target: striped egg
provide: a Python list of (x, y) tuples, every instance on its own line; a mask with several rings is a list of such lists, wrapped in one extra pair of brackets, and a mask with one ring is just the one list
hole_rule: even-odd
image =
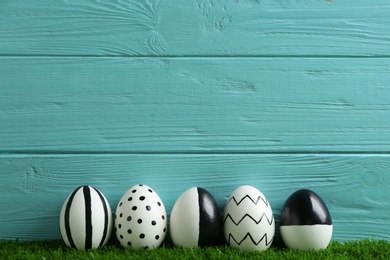
[(197, 187), (193, 187), (184, 192), (177, 200), (172, 210), (170, 218), (170, 233), (172, 241), (176, 246), (184, 248), (202, 246), (211, 246), (217, 244), (221, 228), (221, 218), (217, 203), (214, 198), (209, 192), (202, 188)]
[(110, 238), (112, 230), (112, 218), (111, 209), (106, 199), (102, 193), (92, 186), (85, 185), (77, 188), (67, 197), (61, 209), (59, 221), (61, 236), (66, 245), (81, 250), (87, 250), (104, 246)]

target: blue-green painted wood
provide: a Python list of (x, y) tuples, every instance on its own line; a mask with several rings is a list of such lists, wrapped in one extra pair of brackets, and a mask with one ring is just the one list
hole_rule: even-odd
[(348, 0), (307, 0), (303, 1), (279, 0), (226, 0), (147, 1), (133, 0), (119, 1), (107, 0), (103, 1), (91, 0), (44, 0), (38, 1), (6, 0), (0, 2), (0, 55), (27, 55), (118, 56), (136, 56), (140, 55), (155, 56), (262, 56), (367, 56), (389, 56), (390, 50), (390, 7), (387, 0), (364, 1)]
[(251, 184), (263, 191), (271, 202), (277, 217), (284, 200), (297, 188), (311, 188), (321, 195), (331, 210), (335, 226), (334, 239), (342, 241), (366, 238), (389, 239), (390, 227), (386, 224), (390, 210), (389, 197), (390, 83), (390, 6), (387, 0), (361, 1), (337, 0), (191, 1), (86, 0), (40, 1), (5, 0), (0, 2), (0, 152), (0, 239), (34, 239), (59, 238), (57, 222), (60, 207), (67, 194), (80, 184), (93, 184), (105, 193), (114, 209), (118, 200), (127, 188), (138, 182), (144, 182), (158, 191), (169, 211), (180, 194), (189, 187), (202, 186), (214, 193), (221, 208), (232, 190), (242, 184)]
[(159, 59), (145, 58), (0, 58), (0, 95), (2, 99), (0, 103), (0, 151), (6, 152), (213, 152), (387, 152), (390, 146), (390, 68), (388, 59), (367, 59), (361, 58), (347, 59), (263, 58), (259, 59), (215, 58), (194, 59), (190, 58)]
[(0, 199), (0, 239), (36, 239), (59, 238), (58, 216), (63, 202), (71, 191), (79, 185), (84, 184), (94, 185), (104, 193), (114, 212), (120, 198), (127, 189), (138, 183), (144, 183), (152, 187), (160, 196), (169, 212), (179, 195), (192, 186), (204, 187), (214, 195), (221, 211), (230, 193), (240, 185), (249, 184), (261, 190), (271, 203), (278, 224), (281, 206), (291, 193), (300, 188), (308, 188), (317, 192), (328, 206), (333, 219), (334, 229), (334, 240), (342, 241), (368, 238), (383, 239), (390, 239), (387, 224), (390, 208), (390, 203), (388, 199), (388, 191), (390, 187), (390, 157), (386, 155), (253, 155), (188, 155), (165, 155), (17, 155), (0, 157), (0, 188), (2, 192)]

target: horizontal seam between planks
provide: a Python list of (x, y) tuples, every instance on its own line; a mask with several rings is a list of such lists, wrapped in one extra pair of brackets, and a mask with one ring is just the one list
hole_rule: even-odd
[(364, 59), (386, 59), (390, 58), (390, 55), (198, 55), (167, 55), (161, 56), (139, 55), (28, 55), (4, 54), (0, 54), (0, 58), (48, 58), (46, 59), (55, 58), (96, 58), (102, 59), (106, 58), (109, 59), (118, 58), (151, 59), (268, 59), (272, 58), (279, 59), (289, 59), (287, 58), (296, 59)]
[(63, 152), (55, 151), (10, 151), (8, 152), (4, 151), (0, 151), (0, 157), (15, 156), (116, 156), (139, 155), (161, 156), (172, 155), (172, 156), (187, 155), (192, 156), (197, 155), (201, 156), (222, 155), (356, 155), (360, 156), (367, 155), (390, 155), (390, 151), (283, 151), (279, 152), (275, 151), (228, 151), (225, 152), (221, 151), (208, 151), (188, 152), (184, 151), (160, 152), (152, 152), (136, 151), (132, 152), (124, 151), (61, 151)]

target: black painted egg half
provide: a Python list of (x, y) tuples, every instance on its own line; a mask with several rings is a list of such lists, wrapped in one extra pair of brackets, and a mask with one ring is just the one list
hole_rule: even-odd
[(176, 201), (172, 210), (170, 218), (170, 233), (172, 241), (176, 246), (184, 248), (202, 246), (212, 246), (217, 242), (221, 228), (221, 218), (217, 204), (213, 196), (205, 189), (197, 187), (193, 187), (184, 192)]
[(283, 240), (286, 246), (293, 249), (305, 250), (316, 249), (325, 249), (329, 245), (332, 236), (333, 228), (331, 217), (327, 207), (321, 198), (313, 191), (306, 189), (301, 189), (292, 194), (286, 201), (282, 209), (280, 219), (280, 232)]
[(91, 186), (85, 185), (77, 188), (68, 196), (63, 205), (60, 213), (59, 222), (60, 230), (62, 238), (66, 245), (81, 250), (87, 250), (105, 246), (110, 238), (112, 230), (112, 218), (110, 205), (103, 194), (95, 188)]

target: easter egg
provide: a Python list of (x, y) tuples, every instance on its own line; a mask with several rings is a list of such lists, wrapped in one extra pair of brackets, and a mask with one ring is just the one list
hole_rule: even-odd
[(221, 228), (221, 216), (216, 202), (213, 196), (205, 189), (197, 187), (193, 187), (184, 192), (176, 201), (172, 210), (170, 218), (170, 233), (172, 241), (176, 246), (185, 248), (189, 247), (204, 246), (210, 246), (216, 244)]
[(269, 248), (273, 242), (275, 231), (275, 226), (273, 213), (270, 204), (264, 195), (257, 189), (251, 186), (241, 186), (234, 190), (228, 199), (224, 210), (223, 221), (224, 236), (228, 244), (233, 247), (245, 250), (252, 250), (263, 251)]
[(292, 194), (286, 201), (282, 209), (280, 219), (280, 232), (283, 240), (287, 247), (294, 249), (306, 250), (315, 249), (326, 249), (331, 240), (333, 229), (331, 217), (327, 207), (321, 198), (313, 191), (306, 189), (301, 189)]
[(159, 247), (166, 237), (167, 229), (167, 217), (165, 207), (162, 201), (156, 192), (146, 185), (140, 184), (132, 187), (123, 195), (118, 204), (115, 216), (115, 230), (116, 236), (120, 243), (124, 247), (129, 247), (137, 249), (153, 249)]
[(110, 238), (112, 230), (112, 218), (111, 209), (104, 195), (94, 187), (85, 185), (77, 188), (68, 196), (63, 205), (60, 214), (59, 223), (61, 236), (66, 245), (82, 250), (87, 250), (104, 246)]

